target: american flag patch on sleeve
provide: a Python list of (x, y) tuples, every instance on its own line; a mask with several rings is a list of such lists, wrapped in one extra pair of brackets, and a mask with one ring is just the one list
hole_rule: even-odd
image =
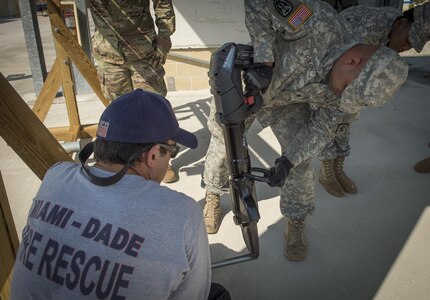
[(293, 14), (288, 20), (288, 23), (296, 30), (302, 25), (303, 25), (308, 18), (312, 15), (312, 11), (304, 4), (302, 4)]

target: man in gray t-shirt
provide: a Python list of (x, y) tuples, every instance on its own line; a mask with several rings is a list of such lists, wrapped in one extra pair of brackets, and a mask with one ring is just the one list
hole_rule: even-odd
[[(179, 153), (179, 144), (192, 148), (197, 148), (197, 139), (193, 134), (180, 128), (170, 104), (164, 97), (138, 89), (115, 100), (106, 109), (100, 119), (96, 141), (86, 146), (79, 155), (82, 165), (68, 162), (58, 163), (47, 172), (31, 207), (14, 267), (11, 295), (12, 299), (207, 299), (211, 286), (211, 268), (208, 242), (200, 206), (190, 197), (160, 185), (168, 167), (169, 161)], [(94, 151), (96, 164), (90, 168), (84, 163)]]

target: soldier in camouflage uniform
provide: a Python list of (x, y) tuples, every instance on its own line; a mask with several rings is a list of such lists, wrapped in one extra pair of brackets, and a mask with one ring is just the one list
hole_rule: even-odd
[[(95, 32), (92, 38), (93, 55), (98, 65), (97, 68), (103, 92), (109, 99), (113, 100), (124, 94), (139, 88), (166, 96), (167, 90), (164, 80), (165, 72), (163, 66), (171, 46), (170, 36), (175, 32), (175, 15), (172, 0), (152, 0), (155, 16), (155, 24), (150, 12), (150, 0), (142, 0), (113, 1), (109, 0), (90, 0), (89, 4), (95, 26)], [(170, 166), (163, 182), (175, 182), (178, 178)]]
[[(364, 106), (380, 106), (393, 96), (402, 83), (406, 80), (408, 65), (392, 50), (386, 47), (367, 46), (353, 34), (349, 24), (332, 9), (322, 2), (310, 0), (245, 0), (246, 22), (254, 48), (254, 62), (274, 63), (273, 76), (270, 84), (263, 95), (264, 103), (256, 117), (263, 126), (270, 126), (281, 145), (283, 155), (275, 161), (275, 167), (270, 170), (269, 185), (281, 187), (280, 209), (283, 215), (289, 219), (285, 233), (286, 241), (285, 254), (289, 260), (303, 260), (307, 254), (307, 246), (304, 236), (305, 217), (313, 211), (314, 186), (311, 160), (334, 135), (337, 129), (344, 125), (344, 119), (350, 115), (358, 112)], [(207, 217), (211, 215), (206, 207), (219, 209), (219, 195), (227, 178), (225, 147), (220, 127), (215, 121), (213, 111), (209, 120), (209, 127), (213, 133), (205, 163), (203, 178), (207, 191), (205, 217), (207, 228), (219, 227), (219, 219)], [(214, 201), (216, 195), (218, 204), (208, 203)]]
[(358, 1), (356, 0), (323, 0), (323, 1), (328, 3), (329, 4), (336, 10), (339, 12), (348, 8), (352, 6), (354, 6), (358, 5)]
[[(358, 6), (352, 7), (340, 13), (342, 14), (352, 26), (354, 32), (360, 36), (366, 44), (375, 45), (386, 45), (393, 49), (399, 53), (414, 48), (417, 52), (421, 52), (425, 44), (430, 38), (430, 3), (417, 6), (403, 13), (399, 9), (391, 7), (380, 7)], [(328, 193), (334, 196), (341, 197), (348, 193), (357, 193), (357, 186), (346, 174), (343, 167), (345, 159), (350, 153), (350, 147), (349, 143), (350, 133), (350, 126), (345, 126), (345, 130), (336, 134), (336, 137), (319, 153), (318, 157), (321, 162), (321, 168), (319, 174), (319, 181)], [(351, 124), (358, 116), (352, 114), (347, 124)]]
[[(414, 17), (414, 21), (412, 25), (409, 32), (409, 39), (413, 47), (417, 52), (421, 52), (426, 42), (430, 40), (430, 3), (428, 2), (420, 6), (415, 7), (413, 15)], [(421, 173), (430, 173), (430, 157), (429, 157), (418, 162), (414, 165), (414, 171)], [(428, 145), (430, 148), (430, 143)]]

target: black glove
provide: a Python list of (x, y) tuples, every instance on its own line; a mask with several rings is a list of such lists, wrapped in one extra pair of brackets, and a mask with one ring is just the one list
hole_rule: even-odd
[(164, 65), (165, 61), (166, 61), (167, 55), (171, 48), (171, 42), (170, 37), (159, 37), (153, 42), (154, 46), (154, 50), (153, 57), (151, 62), (151, 66), (155, 69), (159, 68)]
[(270, 169), (269, 172), (269, 176), (268, 174), (269, 180), (268, 182), (269, 186), (275, 187), (273, 186), (282, 187), (285, 183), (285, 181), (289, 173), (289, 171), (293, 166), (289, 160), (284, 156), (282, 156), (275, 160), (275, 166)]
[(273, 68), (269, 66), (261, 66), (259, 67), (255, 67), (249, 68), (245, 71), (244, 76), (246, 96), (257, 95), (259, 91), (264, 92), (270, 84), (273, 72)]

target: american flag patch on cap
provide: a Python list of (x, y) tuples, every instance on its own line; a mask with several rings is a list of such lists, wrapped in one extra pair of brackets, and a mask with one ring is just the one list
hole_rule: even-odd
[(288, 23), (296, 30), (303, 24), (304, 24), (307, 19), (312, 15), (312, 11), (304, 4), (302, 4), (293, 14), (288, 20)]
[(101, 120), (99, 123), (97, 132), (97, 136), (99, 137), (106, 138), (107, 134), (107, 131), (109, 126), (109, 122), (103, 121)]

